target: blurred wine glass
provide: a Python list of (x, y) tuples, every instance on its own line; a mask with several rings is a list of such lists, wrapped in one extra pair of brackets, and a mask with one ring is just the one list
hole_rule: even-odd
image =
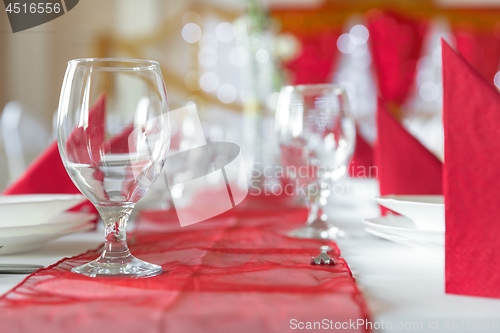
[(344, 236), (344, 232), (330, 222), (324, 208), (330, 193), (331, 184), (345, 175), (355, 146), (355, 125), (350, 113), (348, 99), (345, 91), (341, 86), (329, 84), (319, 84), (317, 85), (303, 85), (282, 87), (279, 97), (275, 120), (275, 132), (282, 164), (285, 168), (286, 175), (295, 182), (297, 191), (307, 199), (309, 211), (307, 222), (304, 227), (291, 231), (289, 235), (293, 237), (304, 238), (312, 238), (333, 239)]

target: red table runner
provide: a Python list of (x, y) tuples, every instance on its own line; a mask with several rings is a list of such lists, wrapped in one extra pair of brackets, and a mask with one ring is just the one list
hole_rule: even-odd
[[(260, 198), (256, 200), (249, 197), (237, 208), (204, 222), (181, 228), (176, 220), (175, 213), (158, 212), (142, 212), (137, 219), (138, 229), (128, 237), (132, 253), (142, 259), (162, 265), (164, 273), (157, 277), (141, 279), (111, 278), (89, 278), (71, 273), (70, 269), (97, 257), (101, 249), (93, 250), (72, 258), (67, 258), (30, 276), (0, 299), (0, 332), (74, 332), (102, 332), (110, 330), (122, 333), (129, 332), (232, 332), (285, 332), (303, 329), (322, 331), (342, 328), (347, 331), (366, 332), (366, 323), (369, 319), (366, 304), (357, 287), (347, 264), (341, 257), (335, 266), (315, 266), (310, 264), (311, 257), (319, 254), (319, 248), (325, 241), (297, 239), (286, 237), (286, 231), (301, 225), (306, 218), (306, 209), (277, 205), (274, 198)], [(333, 255), (338, 258), (339, 250), (334, 242), (329, 242)]]

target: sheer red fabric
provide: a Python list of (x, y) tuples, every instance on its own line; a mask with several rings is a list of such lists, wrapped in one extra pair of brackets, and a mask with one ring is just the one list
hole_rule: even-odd
[[(296, 323), (330, 323), (369, 320), (366, 304), (357, 287), (346, 262), (341, 257), (335, 266), (310, 266), (310, 258), (319, 254), (319, 247), (324, 241), (287, 238), (286, 231), (305, 223), (306, 209), (288, 207), (279, 199), (272, 197), (249, 197), (237, 208), (204, 222), (182, 228), (178, 224), (175, 213), (161, 211), (141, 213), (137, 220), (138, 229), (128, 237), (132, 252), (139, 258), (162, 265), (164, 273), (157, 277), (142, 279), (106, 278), (89, 278), (71, 273), (70, 268), (98, 257), (99, 249), (75, 257), (64, 259), (50, 267), (38, 271), (0, 299), (0, 332), (101, 332), (107, 330), (126, 332), (291, 332)], [(339, 257), (339, 250), (334, 242), (329, 242), (334, 257)], [(367, 331), (364, 326), (359, 326), (351, 331)]]

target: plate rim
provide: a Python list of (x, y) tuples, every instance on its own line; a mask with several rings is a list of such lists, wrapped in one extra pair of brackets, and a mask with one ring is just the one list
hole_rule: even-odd
[(399, 215), (385, 215), (387, 216), (382, 216), (371, 218), (367, 218), (363, 219), (363, 223), (368, 224), (374, 224), (377, 226), (381, 226), (395, 230), (403, 231), (408, 232), (408, 231), (413, 232), (411, 231), (420, 232), (436, 235), (445, 235), (445, 230), (440, 231), (440, 230), (418, 229), (415, 226), (415, 229), (410, 229), (408, 228), (391, 226), (374, 223), (370, 220), (374, 220), (390, 218), (397, 218), (406, 219), (414, 223), (411, 219), (405, 216)]
[[(444, 199), (444, 195), (402, 195), (391, 194), (387, 195), (384, 195), (376, 196), (375, 199), (380, 205), (382, 203), (379, 201), (389, 201), (408, 204), (425, 205), (429, 205), (439, 207), (445, 207)], [(430, 202), (426, 202), (401, 199), (404, 197), (408, 198), (413, 197), (443, 197), (443, 201), (442, 203)]]

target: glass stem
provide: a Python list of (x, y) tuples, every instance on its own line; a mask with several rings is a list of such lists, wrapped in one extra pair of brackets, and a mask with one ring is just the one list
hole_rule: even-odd
[(128, 204), (126, 205), (118, 205), (114, 206), (108, 205), (97, 206), (97, 209), (103, 221), (105, 230), (105, 240), (104, 249), (101, 255), (100, 259), (112, 262), (120, 263), (120, 260), (131, 256), (126, 239), (126, 232), (127, 222), (134, 206), (133, 204)]
[(324, 212), (323, 207), (326, 202), (326, 198), (329, 190), (328, 185), (321, 177), (319, 180), (309, 185), (308, 192), (309, 190), (308, 196), (309, 216), (308, 214), (307, 224), (310, 225), (316, 222), (326, 222), (327, 218), (326, 214)]

